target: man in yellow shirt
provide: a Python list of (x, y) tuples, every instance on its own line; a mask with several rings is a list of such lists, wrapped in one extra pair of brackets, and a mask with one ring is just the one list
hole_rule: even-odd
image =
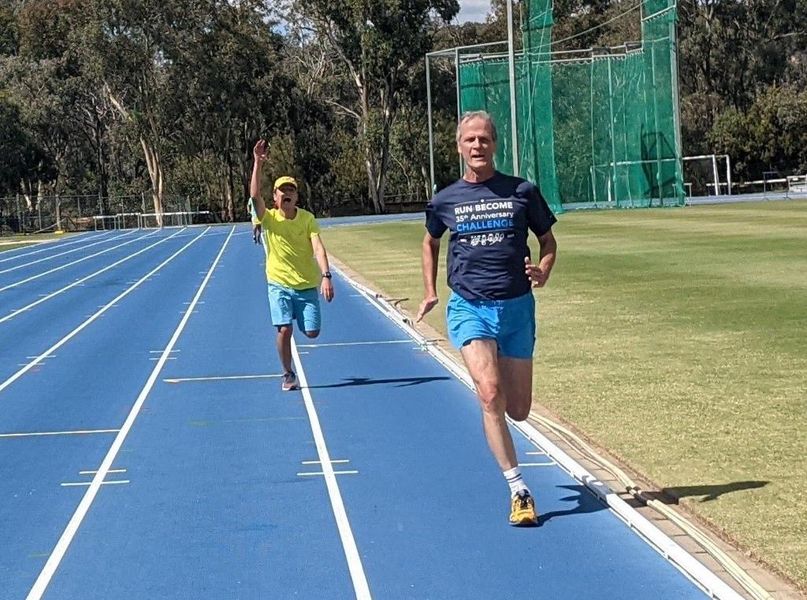
[(251, 180), (250, 192), (256, 216), (265, 234), (266, 271), (271, 318), (277, 330), (276, 347), (284, 370), (282, 389), (286, 391), (297, 389), (298, 383), (292, 367), (291, 343), (294, 319), (307, 337), (314, 338), (320, 334), (321, 317), (317, 286), (328, 303), (333, 299), (334, 293), (326, 250), (320, 238), (320, 229), (313, 214), (297, 206), (298, 190), (296, 181), (291, 177), (279, 177), (273, 185), (274, 208), (268, 209), (261, 195), (261, 181), (262, 167), (267, 155), (267, 142), (259, 139), (254, 148), (254, 162)]

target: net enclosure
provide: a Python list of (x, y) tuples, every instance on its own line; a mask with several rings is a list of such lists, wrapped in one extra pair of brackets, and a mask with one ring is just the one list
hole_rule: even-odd
[(499, 133), (496, 156), (497, 169), (536, 181), (554, 211), (583, 206), (637, 207), (681, 205), (685, 202), (677, 91), (676, 0), (635, 0), (629, 9), (641, 15), (642, 40), (615, 47), (568, 51), (553, 50), (553, 0), (522, 0), (520, 15), (523, 48), (517, 52), (481, 53), (479, 47), (432, 54), (456, 60), (458, 114), (478, 109), (491, 113)]

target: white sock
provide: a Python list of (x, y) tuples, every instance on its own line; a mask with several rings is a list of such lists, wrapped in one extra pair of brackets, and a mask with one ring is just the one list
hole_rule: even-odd
[(520, 492), (525, 491), (529, 493), (529, 490), (525, 483), (521, 473), (519, 467), (516, 467), (502, 472), (510, 488), (512, 498)]

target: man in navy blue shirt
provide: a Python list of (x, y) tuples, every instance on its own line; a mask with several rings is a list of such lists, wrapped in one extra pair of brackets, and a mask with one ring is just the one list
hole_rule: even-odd
[[(440, 239), (446, 231), (450, 232), (447, 261), (448, 283), (452, 291), (445, 311), (450, 340), (460, 351), (475, 385), (482, 412), (484, 429), (488, 444), (508, 483), (511, 493), (510, 524), (517, 526), (537, 525), (538, 519), (533, 498), (521, 475), (505, 415), (520, 422), (528, 417), (532, 401), (532, 361), (535, 339), (535, 303), (531, 288), (544, 286), (555, 262), (556, 242), (551, 229), (556, 220), (536, 186), (521, 178), (505, 175), (495, 170), (493, 160), (496, 144), (496, 128), (487, 112), (477, 111), (462, 115), (457, 130), (457, 146), (465, 165), (464, 177), (434, 195), (426, 210), (426, 231), (422, 248), (422, 263), (425, 293), (417, 317), (418, 321), (437, 305), (436, 281)], [(527, 240), (529, 229), (536, 235), (540, 245), (540, 256), (536, 264), (531, 261)]]

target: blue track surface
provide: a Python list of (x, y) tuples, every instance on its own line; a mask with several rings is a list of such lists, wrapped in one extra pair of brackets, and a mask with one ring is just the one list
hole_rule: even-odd
[[(544, 516), (539, 529), (508, 528), (508, 491), (482, 436), (479, 410), (472, 393), (338, 276), (335, 302), (324, 306), (323, 334), (317, 339), (295, 338), (308, 391), (282, 394), (265, 293), (262, 255), (245, 226), (151, 232), (99, 233), (1, 254), (0, 277), (0, 308), (0, 598), (108, 599), (201, 598), (221, 599), (350, 598), (368, 591), (367, 598), (476, 598), (702, 598), (703, 593), (529, 441), (515, 433), (520, 462), (540, 465), (523, 469)], [(326, 454), (333, 462), (329, 468), (318, 463)]]

